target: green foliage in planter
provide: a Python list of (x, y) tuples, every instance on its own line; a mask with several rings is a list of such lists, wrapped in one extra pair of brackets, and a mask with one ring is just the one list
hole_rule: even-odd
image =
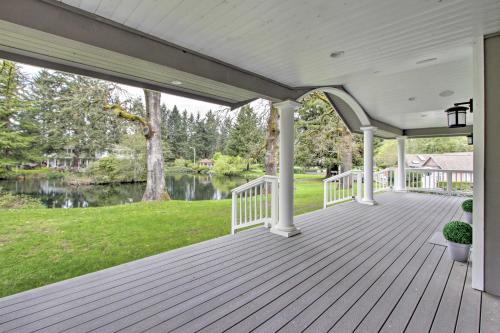
[(444, 238), (449, 241), (456, 243), (463, 244), (472, 244), (472, 226), (466, 222), (458, 221), (451, 221), (444, 226), (443, 231)]
[(473, 200), (471, 199), (467, 199), (462, 203), (462, 207), (465, 212), (472, 213), (473, 209)]

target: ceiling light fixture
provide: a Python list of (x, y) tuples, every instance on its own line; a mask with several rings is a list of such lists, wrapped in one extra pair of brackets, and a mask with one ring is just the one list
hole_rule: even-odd
[(343, 51), (334, 51), (336, 52), (332, 52), (330, 55), (331, 58), (337, 58), (343, 55), (344, 55), (345, 52)]
[(180, 85), (183, 83), (181, 81), (175, 80), (170, 82), (173, 84), (176, 85)]
[(416, 97), (412, 96), (413, 97), (409, 97), (408, 100), (411, 101), (415, 101), (416, 99)]
[(445, 90), (439, 93), (440, 98), (441, 97), (448, 97), (454, 94), (454, 91), (450, 90)]
[(471, 99), (467, 102), (455, 103), (453, 107), (448, 108), (445, 112), (447, 113), (448, 125), (449, 128), (466, 127), (466, 114), (468, 109), (472, 114), (473, 110), (473, 100)]

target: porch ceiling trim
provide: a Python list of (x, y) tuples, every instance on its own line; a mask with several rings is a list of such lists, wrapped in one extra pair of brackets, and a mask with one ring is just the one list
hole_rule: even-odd
[[(295, 99), (304, 94), (305, 90), (293, 88), (234, 66), (187, 49), (167, 42), (96, 15), (89, 13), (53, 0), (7, 0), (0, 2), (0, 20), (12, 23), (39, 31), (131, 57), (170, 68), (175, 70), (247, 91), (252, 93), (257, 97), (262, 97), (277, 101), (288, 99)], [(45, 59), (45, 66), (50, 64), (52, 68), (64, 66), (64, 70), (103, 78), (102, 74), (109, 80), (124, 82), (122, 78), (131, 84), (141, 86), (147, 85), (152, 88), (157, 87), (156, 83), (146, 83), (140, 80), (135, 80), (122, 73), (116, 73), (111, 74), (104, 69), (87, 64), (88, 68), (80, 67), (55, 59)], [(37, 54), (30, 55), (13, 49), (4, 49), (4, 55), (24, 57), (24, 61), (32, 64), (41, 63)], [(208, 96), (194, 91), (186, 92), (186, 89), (171, 87), (166, 88), (158, 85), (164, 91), (185, 96), (191, 96), (206, 100)], [(221, 98), (222, 104), (229, 105), (241, 102), (240, 100), (228, 101)], [(217, 101), (214, 96), (212, 100)]]
[(438, 137), (457, 136), (465, 136), (473, 132), (473, 125), (457, 128), (440, 127), (430, 128), (407, 129), (403, 130), (404, 137), (405, 136), (412, 138)]

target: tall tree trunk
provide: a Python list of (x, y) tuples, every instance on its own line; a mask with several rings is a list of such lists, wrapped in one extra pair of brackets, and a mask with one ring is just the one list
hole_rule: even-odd
[(341, 152), (340, 157), (342, 169), (342, 173), (348, 171), (352, 169), (352, 148), (353, 150), (352, 134), (350, 133), (345, 133), (342, 137)]
[(276, 109), (270, 102), (270, 110), (268, 119), (267, 124), (266, 147), (265, 160), (265, 171), (266, 175), (271, 175), (275, 176), (277, 173), (277, 157), (279, 130), (278, 126), (279, 114), (277, 107)]
[(164, 163), (162, 147), (161, 132), (161, 121), (160, 100), (161, 96), (160, 92), (152, 91), (144, 89), (145, 96), (147, 120), (150, 126), (151, 133), (146, 137), (147, 151), (147, 182), (145, 191), (142, 199), (143, 201), (164, 200), (170, 199), (166, 189), (164, 173)]

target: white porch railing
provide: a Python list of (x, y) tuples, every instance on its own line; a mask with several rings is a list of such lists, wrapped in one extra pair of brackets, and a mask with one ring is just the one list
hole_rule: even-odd
[(393, 188), (394, 184), (395, 174), (395, 169), (393, 168), (387, 168), (376, 172), (374, 172), (373, 181), (373, 189), (375, 193), (378, 192), (385, 191), (390, 189)]
[(473, 171), (469, 170), (453, 170), (414, 168), (408, 168), (406, 171), (406, 189), (410, 191), (415, 191), (441, 193), (452, 195), (471, 195), (473, 191)]
[(351, 170), (329, 178), (324, 180), (324, 208), (332, 204), (349, 200), (355, 200), (356, 195), (361, 196), (362, 192), (362, 171), (356, 170)]
[(238, 187), (232, 190), (232, 224), (231, 231), (233, 235), (239, 229), (255, 225), (264, 223), (265, 226), (270, 227), (277, 224), (278, 220), (278, 207), (279, 203), (278, 194), (278, 188), (279, 184), (278, 177), (274, 176), (263, 176)]

